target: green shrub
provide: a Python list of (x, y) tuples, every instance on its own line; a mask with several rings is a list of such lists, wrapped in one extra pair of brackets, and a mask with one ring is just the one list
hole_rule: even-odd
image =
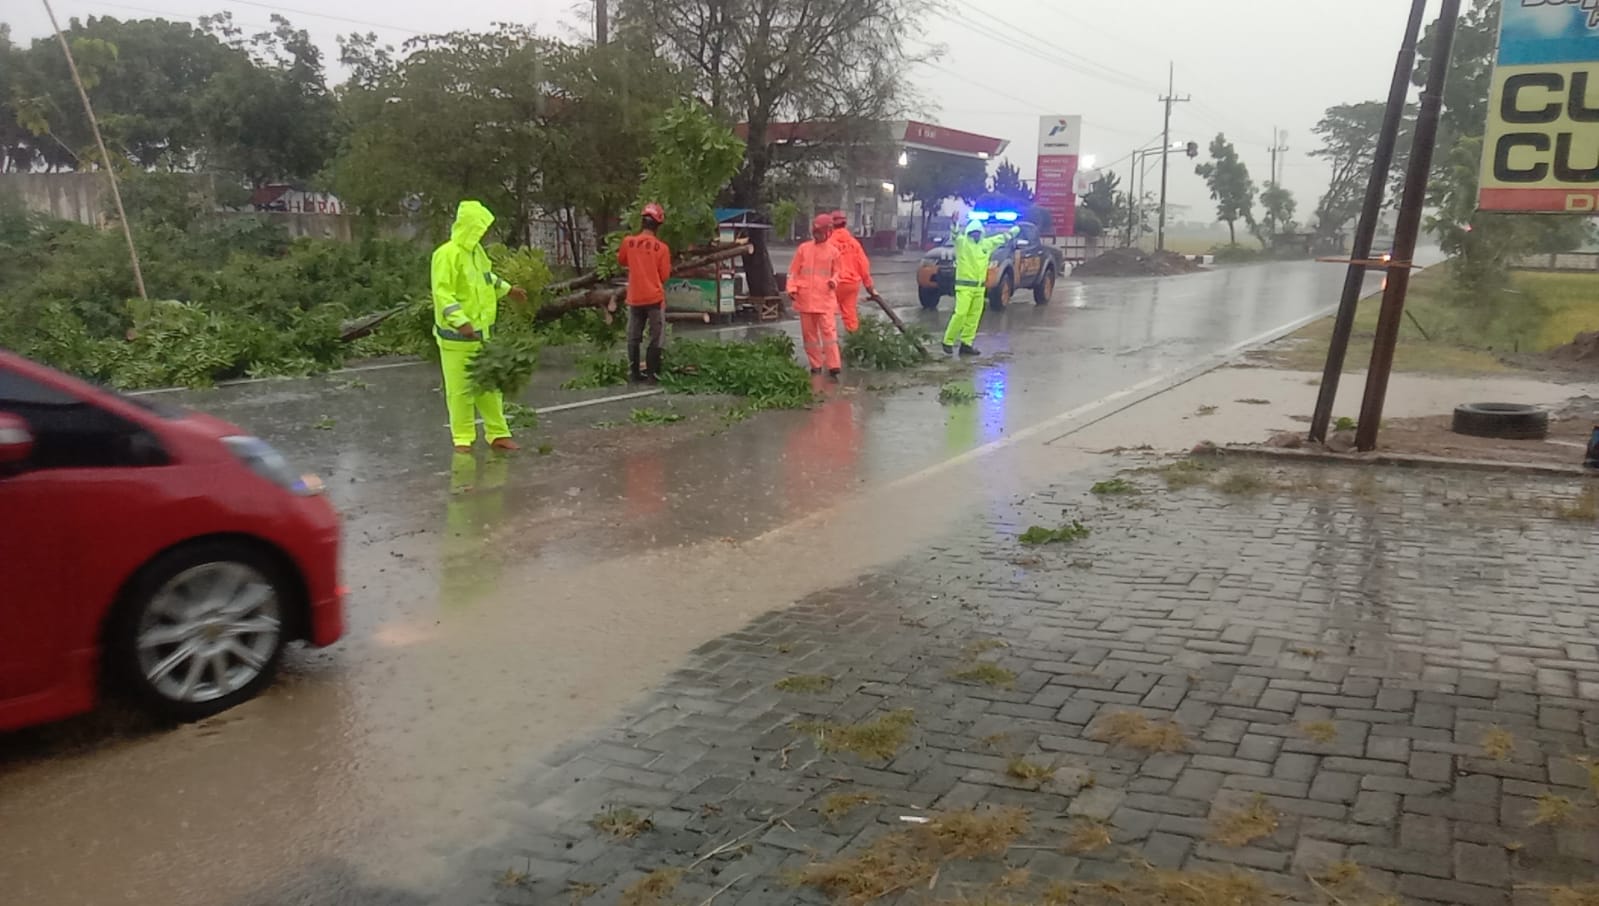
[(908, 325), (908, 330), (922, 343), (919, 349), (915, 340), (901, 333), (888, 321), (872, 318), (862, 319), (858, 331), (845, 337), (842, 352), (845, 362), (853, 367), (881, 370), (895, 370), (913, 367), (925, 361), (927, 357), (924, 351), (931, 342), (931, 335), (918, 325)]

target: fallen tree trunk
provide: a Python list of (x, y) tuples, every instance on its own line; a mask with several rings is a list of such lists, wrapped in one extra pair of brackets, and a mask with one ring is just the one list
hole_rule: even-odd
[[(536, 321), (543, 322), (554, 320), (572, 312), (587, 308), (600, 308), (614, 312), (624, 299), (625, 289), (600, 288), (571, 293), (552, 300), (539, 308), (535, 316)], [(741, 245), (675, 264), (672, 271), (673, 276), (751, 254), (753, 250), (749, 245)]]

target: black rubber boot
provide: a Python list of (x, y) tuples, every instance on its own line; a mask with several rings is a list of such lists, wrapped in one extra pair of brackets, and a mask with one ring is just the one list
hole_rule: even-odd
[(639, 343), (628, 343), (629, 374), (628, 381), (633, 384), (641, 383), (644, 379), (640, 366), (640, 353), (641, 347)]
[(829, 377), (832, 382), (837, 383), (840, 379), (841, 369), (829, 369)]
[(946, 343), (942, 345), (942, 349), (945, 354), (954, 354), (956, 350), (956, 347), (950, 344)]
[(961, 355), (966, 356), (977, 357), (982, 355), (982, 353), (972, 345), (963, 343), (960, 348)]
[(647, 362), (647, 371), (645, 377), (646, 381), (652, 385), (657, 384), (662, 370), (662, 348), (650, 348), (646, 350)]

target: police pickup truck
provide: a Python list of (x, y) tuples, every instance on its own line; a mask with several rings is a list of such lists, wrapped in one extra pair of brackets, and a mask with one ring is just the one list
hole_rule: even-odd
[[(988, 235), (1008, 231), (1013, 227), (1020, 228), (1020, 235), (993, 251), (986, 280), (989, 305), (1002, 309), (1018, 291), (1031, 290), (1034, 302), (1042, 306), (1050, 301), (1057, 281), (1065, 271), (1064, 256), (1060, 249), (1042, 243), (1037, 225), (1020, 220), (1015, 212), (976, 212), (971, 217), (984, 221)], [(927, 251), (918, 270), (919, 300), (924, 309), (935, 310), (942, 297), (954, 295), (954, 248), (947, 242)]]

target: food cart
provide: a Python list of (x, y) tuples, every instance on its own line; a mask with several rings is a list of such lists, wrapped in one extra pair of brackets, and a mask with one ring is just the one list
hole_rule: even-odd
[[(670, 319), (726, 323), (738, 320), (766, 321), (779, 319), (782, 315), (781, 297), (776, 295), (775, 282), (766, 248), (772, 226), (762, 222), (756, 212), (746, 209), (717, 209), (718, 234), (716, 246), (722, 248), (748, 243), (755, 247), (754, 253), (671, 278), (666, 285), (667, 314)], [(751, 295), (751, 285), (772, 287), (773, 295)], [(766, 280), (751, 280), (751, 269), (765, 268)]]

